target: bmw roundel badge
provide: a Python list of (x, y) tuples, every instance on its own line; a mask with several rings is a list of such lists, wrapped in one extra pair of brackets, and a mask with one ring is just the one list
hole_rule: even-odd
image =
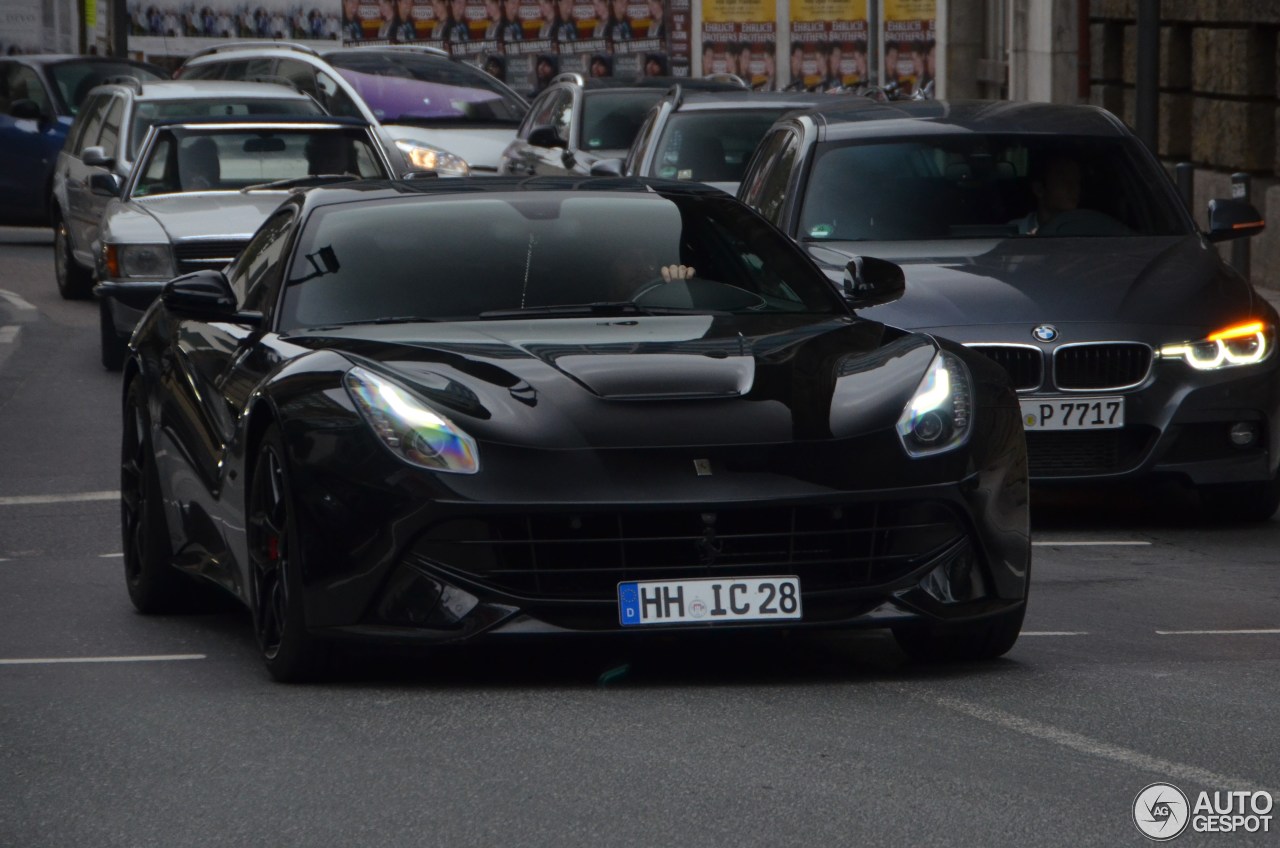
[(1049, 324), (1043, 324), (1036, 327), (1031, 331), (1033, 336), (1038, 342), (1047, 343), (1056, 340), (1058, 336), (1058, 332), (1054, 326)]

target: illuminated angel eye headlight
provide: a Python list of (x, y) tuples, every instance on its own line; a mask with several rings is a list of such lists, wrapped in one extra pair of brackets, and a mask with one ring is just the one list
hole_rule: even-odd
[(107, 245), (105, 249), (107, 254), (107, 267), (113, 276), (125, 278), (169, 279), (175, 275), (172, 253), (169, 244), (135, 244), (133, 245)]
[(434, 171), (441, 176), (468, 176), (470, 169), (465, 160), (454, 154), (413, 140), (396, 140), (395, 145), (401, 151), (412, 168), (416, 170)]
[(467, 474), (477, 473), (479, 467), (477, 447), (475, 440), (408, 390), (389, 380), (357, 366), (346, 373), (344, 382), (356, 405), (381, 442), (399, 458), (414, 465), (440, 472)]
[(1211, 334), (1203, 340), (1165, 345), (1160, 348), (1160, 358), (1183, 359), (1196, 370), (1214, 370), (1222, 368), (1256, 364), (1270, 357), (1274, 344), (1275, 326), (1259, 321), (1253, 321), (1232, 326)]
[(965, 364), (953, 354), (940, 351), (932, 361), (910, 402), (905, 407), (898, 421), (896, 429), (905, 450), (910, 456), (918, 457), (951, 450), (964, 444), (971, 432), (973, 415), (973, 395), (971, 382)]

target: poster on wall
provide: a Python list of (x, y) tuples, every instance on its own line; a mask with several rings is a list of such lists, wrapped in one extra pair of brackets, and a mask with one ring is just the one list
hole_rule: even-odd
[[(235, 0), (206, 0), (198, 5), (188, 2), (159, 3), (134, 0), (126, 5), (131, 36), (177, 39), (193, 38), (214, 39), (230, 38), (245, 39), (332, 40), (340, 37), (342, 32), (342, 12), (353, 0), (345, 0), (342, 6), (330, 0), (315, 0), (311, 4), (294, 0), (261, 0), (251, 6)], [(375, 19), (378, 14), (378, 5), (371, 6)]]
[(7, 55), (42, 52), (42, 31), (40, 6), (27, 0), (0, 0), (0, 53)]
[(883, 48), (884, 84), (896, 83), (903, 93), (910, 93), (923, 88), (933, 81), (936, 75), (936, 0), (884, 0)]
[(702, 77), (720, 73), (729, 73), (740, 77), (753, 88), (773, 89), (776, 76), (776, 4), (767, 0), (706, 0), (703, 5), (702, 42)]
[(868, 28), (867, 0), (791, 0), (789, 79), (788, 89), (813, 91), (855, 87), (866, 81), (868, 73)]

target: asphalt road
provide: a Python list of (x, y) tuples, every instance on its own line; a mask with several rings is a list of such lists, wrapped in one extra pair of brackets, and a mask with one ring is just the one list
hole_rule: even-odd
[[(1030, 846), (1145, 845), (1132, 819), (1135, 796), (1152, 782), (1174, 783), (1194, 806), (1199, 791), (1280, 791), (1280, 522), (1234, 527), (1201, 523), (1193, 496), (1175, 489), (1035, 493), (1033, 594), (1022, 640), (998, 662), (937, 668), (908, 665), (885, 633), (644, 645), (534, 643), (394, 656), (347, 655), (329, 684), (290, 687), (270, 682), (256, 657), (247, 613), (233, 609), (188, 617), (144, 617), (132, 611), (123, 584), (117, 501), (119, 379), (98, 366), (96, 305), (60, 301), (53, 283), (50, 239), (44, 231), (0, 229), (0, 846), (695, 846)], [(1280, 843), (1275, 821), (1269, 834), (1183, 832), (1173, 844), (1225, 846)]]

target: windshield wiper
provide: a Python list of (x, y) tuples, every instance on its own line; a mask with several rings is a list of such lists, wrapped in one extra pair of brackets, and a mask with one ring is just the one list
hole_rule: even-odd
[(277, 190), (308, 185), (317, 185), (325, 183), (355, 180), (361, 179), (358, 175), (348, 174), (319, 174), (299, 177), (287, 178), (264, 183), (251, 185), (240, 189), (241, 193), (263, 190)]

